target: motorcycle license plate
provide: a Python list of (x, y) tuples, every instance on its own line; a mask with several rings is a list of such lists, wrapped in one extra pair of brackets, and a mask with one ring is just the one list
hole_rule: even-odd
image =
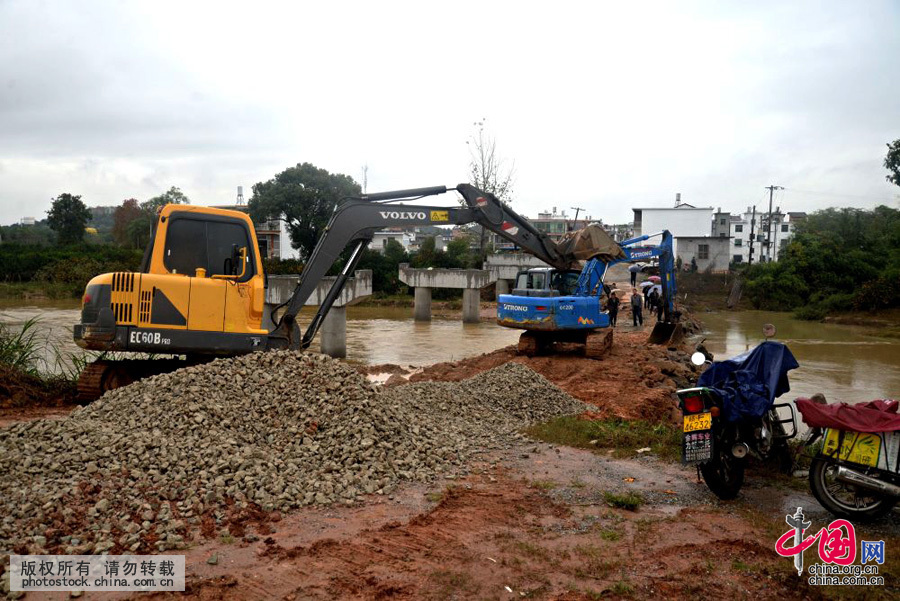
[(712, 417), (711, 413), (705, 412), (697, 414), (684, 416), (683, 429), (684, 433), (702, 430), (708, 430), (712, 428)]

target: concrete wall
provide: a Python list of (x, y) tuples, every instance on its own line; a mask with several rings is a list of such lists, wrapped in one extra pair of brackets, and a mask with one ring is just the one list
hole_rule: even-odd
[[(681, 258), (684, 266), (689, 266), (692, 259), (696, 259), (698, 271), (705, 271), (709, 268), (713, 271), (724, 271), (728, 269), (731, 258), (731, 238), (707, 237), (684, 237), (676, 238), (677, 246), (676, 257)], [(709, 245), (708, 259), (701, 259), (699, 255), (699, 245)]]
[[(684, 208), (654, 208), (634, 209), (635, 212), (640, 211), (642, 216), (640, 228), (635, 223), (635, 236), (649, 234), (653, 234), (665, 229), (669, 230), (675, 238), (682, 237), (697, 237), (710, 236), (711, 231), (713, 208), (696, 209), (683, 207)], [(658, 243), (657, 238), (648, 242)]]

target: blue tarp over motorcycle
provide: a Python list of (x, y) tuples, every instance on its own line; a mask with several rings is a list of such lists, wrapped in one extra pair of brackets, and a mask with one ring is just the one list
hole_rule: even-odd
[(773, 404), (775, 398), (790, 390), (787, 372), (800, 366), (791, 352), (784, 344), (767, 340), (750, 351), (727, 360), (712, 363), (708, 369), (702, 373), (697, 385), (713, 389), (723, 398), (723, 417), (728, 421), (736, 421), (749, 418), (761, 418)]

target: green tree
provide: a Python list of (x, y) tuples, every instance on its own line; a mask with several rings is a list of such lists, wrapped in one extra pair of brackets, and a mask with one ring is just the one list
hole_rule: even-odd
[(890, 173), (886, 177), (887, 181), (899, 186), (900, 186), (900, 139), (898, 139), (887, 145), (888, 152), (884, 161), (884, 166)]
[(63, 245), (82, 242), (86, 225), (91, 218), (91, 212), (81, 200), (81, 196), (64, 193), (54, 199), (51, 209), (47, 213), (48, 217), (47, 221), (50, 228), (56, 232), (58, 244)]
[(475, 263), (475, 257), (470, 247), (470, 241), (468, 237), (462, 237), (451, 241), (447, 244), (446, 251), (448, 258), (452, 265), (452, 267), (464, 269), (472, 268)]
[(167, 204), (190, 204), (190, 200), (177, 186), (172, 186), (169, 190), (164, 193), (149, 199), (141, 204), (141, 208), (147, 212), (155, 219), (156, 213)]
[[(149, 235), (149, 229), (146, 224), (147, 213), (141, 209), (140, 203), (135, 198), (123, 200), (122, 205), (116, 208), (113, 217), (112, 235), (115, 242), (121, 246), (136, 248), (141, 248), (145, 245)], [(140, 221), (140, 228), (131, 224), (136, 221)]]
[(285, 221), (293, 247), (299, 251), (301, 258), (308, 258), (339, 201), (344, 198), (361, 195), (361, 188), (351, 177), (343, 174), (332, 174), (309, 163), (302, 163), (283, 171), (267, 182), (259, 182), (253, 186), (253, 195), (249, 202), (250, 216), (256, 222), (277, 218)]

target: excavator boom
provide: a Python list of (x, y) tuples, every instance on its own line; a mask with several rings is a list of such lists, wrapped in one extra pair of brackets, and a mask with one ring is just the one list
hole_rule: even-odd
[[(364, 250), (376, 231), (386, 227), (459, 225), (476, 223), (508, 240), (557, 269), (566, 269), (576, 261), (573, 257), (562, 255), (554, 241), (492, 195), (466, 183), (451, 189), (441, 186), (376, 193), (348, 199), (339, 204), (309, 258), (278, 326), (269, 336), (268, 348), (305, 348), (310, 345), (321, 323), (361, 258)], [(295, 324), (297, 315), (318, 284), (348, 245), (354, 247), (350, 257), (301, 338)], [(462, 194), (465, 206), (437, 207), (415, 204), (391, 204), (403, 200), (416, 200), (454, 190)]]

